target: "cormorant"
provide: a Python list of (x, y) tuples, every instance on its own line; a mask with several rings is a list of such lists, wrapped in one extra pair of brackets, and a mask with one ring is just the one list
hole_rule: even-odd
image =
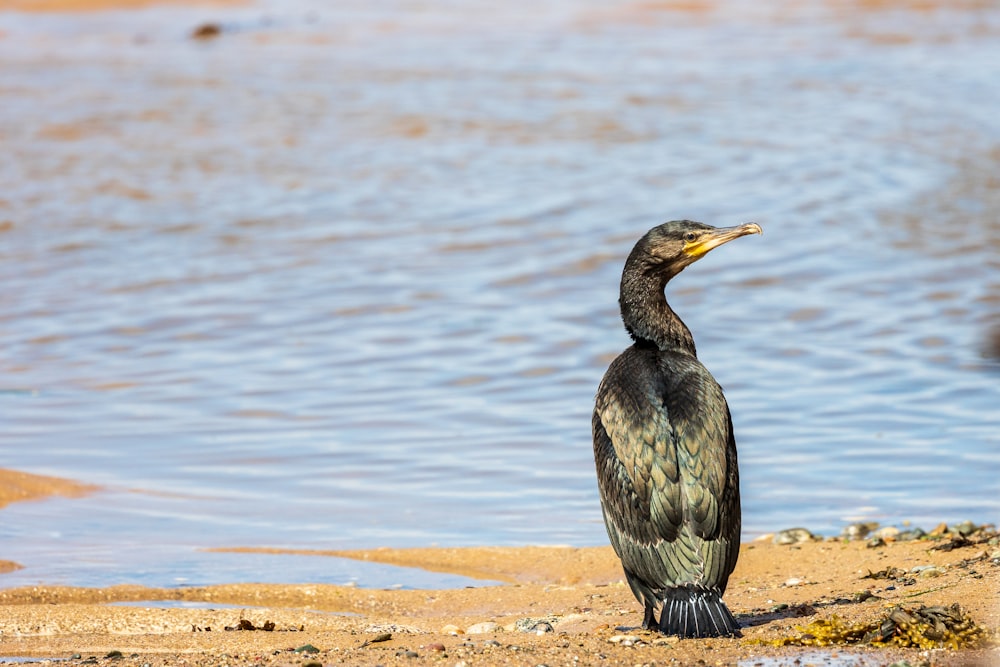
[[(619, 303), (624, 326), (635, 342), (611, 363), (598, 389), (592, 423), (595, 459), (604, 521), (613, 548), (621, 560), (629, 587), (644, 609), (643, 627), (682, 637), (739, 636), (739, 625), (721, 598), (737, 561), (741, 526), (737, 456), (730, 412), (720, 386), (697, 358), (692, 333), (666, 302), (664, 288), (669, 280), (712, 249), (743, 235), (763, 233), (755, 222), (729, 228), (719, 228), (683, 219), (654, 227), (639, 240), (628, 257), (622, 274)], [(661, 608), (659, 622), (655, 617), (656, 608)]]

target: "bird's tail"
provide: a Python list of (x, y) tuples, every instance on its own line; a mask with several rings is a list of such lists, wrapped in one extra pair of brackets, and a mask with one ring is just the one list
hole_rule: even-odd
[(729, 636), (740, 636), (739, 625), (730, 611), (722, 600), (718, 590), (689, 585), (666, 589), (662, 594), (663, 604), (660, 619), (659, 628), (662, 633), (687, 638)]

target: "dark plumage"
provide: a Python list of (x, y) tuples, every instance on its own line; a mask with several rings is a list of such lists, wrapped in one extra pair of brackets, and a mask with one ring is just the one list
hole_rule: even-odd
[[(697, 358), (692, 334), (667, 303), (663, 289), (672, 277), (715, 247), (740, 236), (762, 232), (755, 223), (723, 229), (685, 220), (668, 222), (652, 229), (638, 241), (626, 262), (621, 281), (620, 304), (623, 322), (634, 341), (609, 367), (598, 389), (593, 417), (594, 451), (604, 520), (613, 548), (620, 558), (632, 592), (644, 607), (643, 627), (682, 637), (738, 636), (739, 626), (721, 598), (737, 559), (741, 525), (737, 456), (730, 413), (721, 387)], [(662, 608), (658, 622), (655, 617), (656, 608)]]

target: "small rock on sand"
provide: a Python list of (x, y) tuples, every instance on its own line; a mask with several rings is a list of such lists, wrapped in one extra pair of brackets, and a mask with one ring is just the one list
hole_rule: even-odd
[(466, 634), (485, 634), (500, 631), (500, 625), (494, 622), (482, 622), (471, 625), (466, 630)]
[(630, 646), (634, 645), (640, 641), (639, 637), (634, 635), (621, 634), (612, 636), (607, 640), (611, 643), (620, 644), (624, 646)]
[(774, 535), (773, 543), (780, 545), (790, 545), (804, 543), (813, 541), (817, 538), (808, 530), (800, 527), (787, 529), (780, 531)]
[(857, 522), (846, 526), (842, 531), (841, 536), (849, 540), (861, 540), (868, 536), (873, 531), (879, 528), (878, 522)]

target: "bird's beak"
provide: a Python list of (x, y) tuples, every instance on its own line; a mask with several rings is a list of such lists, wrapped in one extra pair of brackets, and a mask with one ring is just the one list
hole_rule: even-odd
[(762, 228), (756, 223), (748, 223), (738, 226), (716, 229), (702, 233), (699, 237), (692, 241), (687, 242), (684, 247), (684, 252), (693, 258), (698, 258), (715, 248), (736, 238), (751, 234), (762, 234)]

